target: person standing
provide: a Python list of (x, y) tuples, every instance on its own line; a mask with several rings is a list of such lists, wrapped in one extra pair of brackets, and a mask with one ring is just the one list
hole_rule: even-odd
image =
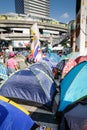
[(14, 52), (12, 52), (9, 54), (9, 58), (6, 63), (8, 71), (8, 75), (12, 74), (13, 73), (18, 70), (18, 65), (15, 59), (15, 55)]

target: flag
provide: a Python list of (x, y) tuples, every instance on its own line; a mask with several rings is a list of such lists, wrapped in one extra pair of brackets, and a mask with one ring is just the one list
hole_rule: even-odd
[(37, 27), (37, 23), (34, 23), (31, 28), (30, 30), (31, 38), (32, 36), (31, 41), (31, 52), (33, 53), (34, 61), (36, 62), (41, 58), (41, 54), (42, 56), (40, 49), (41, 51), (40, 47), (40, 43), (39, 38), (40, 40), (38, 25)]

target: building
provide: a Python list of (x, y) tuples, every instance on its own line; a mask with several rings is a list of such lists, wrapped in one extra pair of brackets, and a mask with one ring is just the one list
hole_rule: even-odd
[(45, 43), (52, 44), (52, 46), (57, 45), (61, 42), (67, 33), (68, 29), (68, 25), (67, 24), (63, 24), (62, 22), (62, 24), (51, 19), (44, 19), (44, 17), (41, 21), (41, 18), (37, 20), (38, 19), (33, 19), (32, 17), (28, 17), (16, 14), (5, 14), (7, 15), (3, 14), (5, 15), (0, 15), (0, 28), (1, 26), (0, 31), (0, 48), (9, 47), (10, 49), (11, 51), (11, 49), (16, 50), (21, 50), (19, 49), (23, 50), (26, 49), (26, 45), (30, 43), (30, 29), (33, 24), (36, 23), (38, 24), (39, 33), (40, 37), (40, 41), (41, 47), (43, 47)]
[(43, 1), (39, 0), (15, 0), (15, 12), (19, 14), (26, 14), (39, 16), (43, 17), (41, 16), (46, 17), (50, 17), (50, 0), (41, 0)]
[(77, 0), (76, 3), (76, 51), (80, 52), (81, 55), (83, 55), (87, 54), (87, 0)]
[(24, 14), (24, 0), (15, 0), (15, 13), (22, 14)]

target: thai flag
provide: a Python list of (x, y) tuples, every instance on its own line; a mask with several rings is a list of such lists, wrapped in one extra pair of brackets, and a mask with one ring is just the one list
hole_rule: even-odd
[(33, 54), (34, 60), (36, 63), (42, 56), (42, 54), (40, 50), (40, 46), (39, 35), (39, 30), (36, 22), (35, 24), (33, 24), (30, 30), (31, 36), (32, 36), (31, 41), (32, 41), (31, 44), (31, 50)]

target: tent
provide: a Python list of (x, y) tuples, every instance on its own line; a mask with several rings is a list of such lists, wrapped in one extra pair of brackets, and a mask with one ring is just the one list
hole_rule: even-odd
[(55, 53), (48, 53), (47, 55), (53, 62), (57, 62), (57, 64), (60, 60), (62, 58)]
[(42, 70), (43, 71), (53, 79), (54, 77), (52, 72), (50, 68), (48, 67), (50, 66), (46, 66), (48, 65), (43, 62), (38, 62), (34, 64), (33, 64), (28, 68), (32, 70), (33, 70), (37, 68), (38, 69)]
[(37, 68), (33, 69), (27, 68), (28, 69), (21, 70), (12, 75), (4, 84), (2, 84), (0, 91), (0, 95), (2, 95), (6, 97), (11, 98), (23, 100), (28, 102), (29, 101), (35, 103), (37, 105), (45, 106), (50, 107), (51, 107), (52, 99), (54, 94), (56, 90), (56, 85), (54, 81), (53, 81), (51, 77), (42, 70)]
[(3, 130), (1, 129), (6, 130), (31, 130), (35, 124), (35, 123), (28, 114), (29, 114), (29, 112), (25, 110), (23, 109), (25, 108), (21, 108), (20, 110), (20, 106), (14, 102), (8, 99), (3, 97), (4, 96), (0, 96), (0, 130)]
[(60, 87), (60, 102), (58, 107), (58, 111), (61, 112), (65, 110), (68, 106), (74, 103), (80, 101), (78, 100), (84, 99), (87, 95), (87, 62), (85, 61), (83, 62), (82, 62), (74, 67), (64, 78), (61, 82)]
[(67, 53), (67, 58), (72, 59), (76, 59), (79, 55), (80, 57), (80, 53), (78, 52), (73, 52), (68, 54)]
[(84, 61), (87, 61), (87, 55), (85, 56), (80, 56), (75, 59), (75, 60), (77, 63), (78, 64)]
[(52, 72), (52, 68), (55, 67), (56, 67), (57, 63), (57, 62), (51, 60), (50, 57), (46, 56), (42, 58), (37, 62), (43, 63), (46, 67), (47, 65), (47, 69), (48, 67)]
[(4, 80), (9, 77), (8, 76), (8, 75), (6, 66), (0, 63), (0, 79)]
[(70, 60), (67, 60), (65, 65), (62, 71), (62, 78), (64, 78), (64, 77), (71, 69), (77, 65), (76, 61), (72, 59), (68, 59)]
[(76, 130), (87, 130), (87, 104), (85, 104), (85, 105), (80, 103), (78, 104), (71, 109), (67, 112), (64, 114), (64, 120), (62, 120), (63, 122), (61, 123), (63, 123), (60, 128), (60, 130), (73, 130), (71, 129)]

